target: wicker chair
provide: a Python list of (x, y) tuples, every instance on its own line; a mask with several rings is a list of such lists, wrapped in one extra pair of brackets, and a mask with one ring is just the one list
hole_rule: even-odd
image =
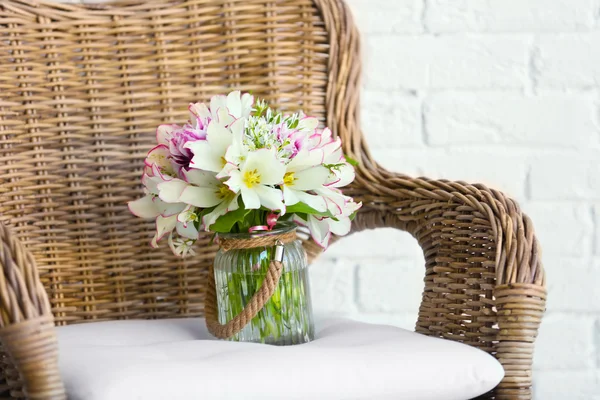
[[(354, 232), (388, 226), (409, 232), (417, 239), (425, 258), (425, 285), (416, 330), (427, 335), (438, 336), (476, 346), (496, 356), (505, 367), (506, 377), (487, 399), (531, 399), (533, 345), (546, 304), (545, 277), (532, 224), (514, 201), (482, 185), (414, 178), (383, 170), (370, 155), (359, 126), (360, 41), (348, 10), (341, 0), (126, 0), (120, 3), (91, 5), (58, 4), (51, 1), (5, 0), (0, 5), (0, 243), (0, 353), (0, 393), (11, 398), (56, 399), (65, 397), (57, 366), (57, 347), (54, 326), (116, 319), (189, 317), (203, 315), (203, 283), (217, 248), (204, 236), (200, 241), (200, 256), (184, 261), (174, 258), (165, 244), (156, 252), (147, 248), (154, 225), (131, 216), (125, 202), (140, 196), (141, 161), (154, 140), (154, 129), (161, 122), (186, 120), (187, 103), (235, 88), (253, 92), (283, 110), (301, 109), (322, 119), (344, 142), (346, 152), (359, 162), (357, 180), (347, 192), (365, 204), (353, 225)], [(311, 256), (318, 253), (307, 243)]]

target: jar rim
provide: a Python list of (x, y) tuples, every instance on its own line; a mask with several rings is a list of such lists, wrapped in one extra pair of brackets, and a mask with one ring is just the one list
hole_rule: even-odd
[(284, 234), (297, 229), (297, 225), (293, 222), (286, 222), (279, 222), (272, 230), (266, 231), (243, 232), (239, 233), (217, 233), (218, 237), (234, 239), (242, 239), (273, 236)]

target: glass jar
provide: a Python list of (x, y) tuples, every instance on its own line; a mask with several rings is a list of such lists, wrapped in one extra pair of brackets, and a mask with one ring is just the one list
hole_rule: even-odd
[[(228, 339), (235, 341), (254, 342), (278, 345), (291, 345), (309, 342), (314, 338), (314, 325), (310, 292), (307, 257), (299, 239), (284, 245), (283, 268), (281, 277), (273, 295), (258, 314), (240, 332)], [(219, 322), (225, 324), (239, 314), (262, 284), (265, 278), (269, 265), (275, 254), (275, 246), (246, 249), (232, 249), (225, 252), (221, 250), (217, 253), (214, 266)], [(278, 227), (271, 231), (265, 232), (234, 234), (219, 234), (220, 237), (232, 239), (248, 239), (260, 237), (281, 235), (295, 230), (295, 225), (291, 224)]]

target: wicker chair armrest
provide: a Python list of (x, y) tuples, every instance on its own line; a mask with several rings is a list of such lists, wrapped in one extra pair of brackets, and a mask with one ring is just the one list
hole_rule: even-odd
[(1, 384), (11, 392), (12, 397), (24, 397), (30, 399), (66, 399), (64, 388), (58, 370), (58, 347), (50, 304), (37, 270), (34, 258), (8, 227), (0, 223), (0, 351), (4, 354), (0, 366), (4, 380)]
[(353, 231), (383, 227), (392, 227), (408, 232), (416, 238), (423, 251), (425, 259), (425, 287), (416, 330), (425, 334), (460, 341), (480, 348), (495, 355), (505, 369), (505, 377), (495, 391), (484, 398), (511, 399), (531, 399), (532, 364), (534, 344), (546, 303), (546, 276), (542, 265), (539, 245), (535, 235), (532, 222), (520, 209), (517, 203), (500, 192), (483, 186), (443, 180), (417, 179), (387, 171), (363, 157), (368, 175), (359, 172), (356, 183), (347, 193), (362, 201), (364, 205), (353, 224)]
[[(471, 184), (461, 181), (435, 180), (424, 178), (414, 178), (389, 171), (367, 160), (368, 177), (359, 173), (353, 187), (345, 193), (363, 201), (364, 205), (353, 227), (354, 231), (384, 227), (394, 227), (411, 233), (423, 244), (423, 238), (427, 236), (426, 231), (461, 220), (460, 234), (464, 236), (466, 232), (462, 228), (472, 222), (475, 226), (479, 222), (489, 227), (496, 246), (494, 261), (496, 270), (496, 284), (533, 284), (545, 287), (546, 280), (545, 272), (541, 262), (541, 252), (531, 219), (522, 212), (517, 202), (501, 192), (487, 187), (481, 184)], [(437, 246), (443, 245), (449, 241), (441, 241)]]

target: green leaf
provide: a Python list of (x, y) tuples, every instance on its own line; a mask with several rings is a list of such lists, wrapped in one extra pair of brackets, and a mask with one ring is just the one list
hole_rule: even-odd
[(350, 221), (353, 221), (355, 218), (357, 214), (356, 210), (355, 212), (350, 215), (349, 217)]
[(209, 229), (214, 232), (223, 233), (229, 233), (232, 229), (235, 224), (244, 220), (246, 217), (252, 210), (246, 210), (241, 198), (238, 201), (239, 208), (236, 210), (227, 213), (221, 216), (211, 225)]
[(347, 162), (354, 167), (358, 166), (359, 164), (359, 162), (349, 157), (350, 156), (345, 155), (346, 162)]
[(286, 213), (305, 214), (315, 215), (320, 216), (332, 217), (333, 216), (329, 210), (324, 212), (320, 212), (311, 207), (304, 203), (300, 202), (293, 205), (286, 207)]

